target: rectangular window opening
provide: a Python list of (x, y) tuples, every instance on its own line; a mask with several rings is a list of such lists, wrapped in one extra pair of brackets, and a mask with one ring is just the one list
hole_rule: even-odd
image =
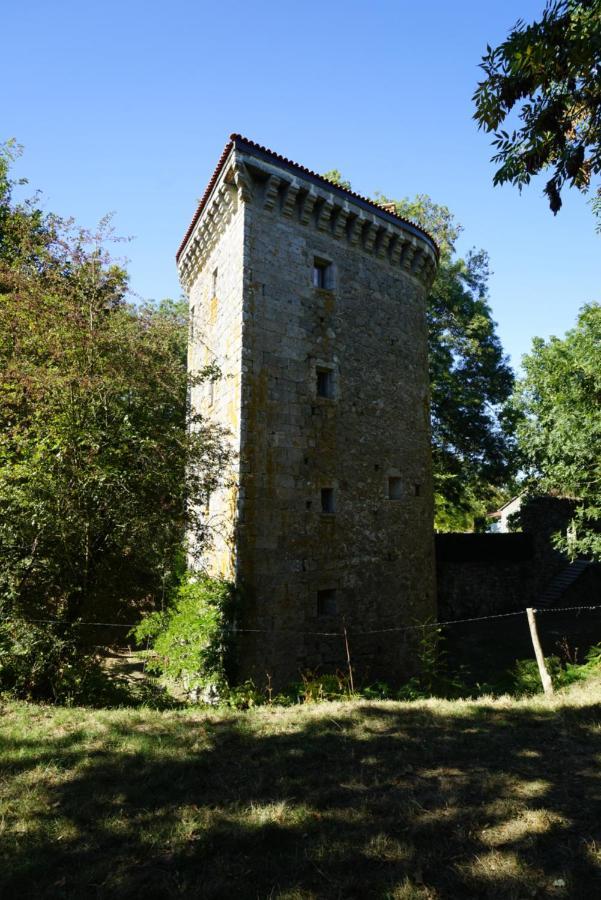
[(414, 486), (414, 495), (417, 497), (421, 496), (421, 484), (419, 483), (415, 483)]
[(335, 495), (334, 488), (328, 487), (321, 489), (321, 512), (327, 514), (335, 514)]
[(330, 399), (334, 399), (335, 395), (334, 372), (331, 369), (321, 368), (316, 369), (316, 382), (317, 396), (320, 397)]
[(312, 283), (315, 288), (330, 290), (333, 288), (333, 267), (332, 263), (315, 257), (313, 261), (312, 278)]
[(337, 611), (336, 596), (336, 589), (326, 589), (317, 591), (317, 615), (335, 615)]
[(388, 498), (391, 500), (402, 500), (402, 479), (397, 476), (389, 476), (388, 481)]

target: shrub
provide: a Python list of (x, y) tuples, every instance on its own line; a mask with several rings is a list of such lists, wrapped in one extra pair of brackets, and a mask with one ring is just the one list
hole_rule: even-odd
[[(545, 658), (545, 662), (555, 688), (564, 688), (576, 682), (584, 680), (601, 669), (601, 643), (591, 647), (587, 652), (584, 663), (580, 664), (570, 662), (564, 663), (556, 656), (549, 656)], [(532, 659), (516, 660), (511, 673), (513, 692), (519, 696), (531, 695), (543, 691), (536, 661)]]
[(36, 624), (12, 615), (0, 621), (0, 692), (16, 698), (35, 700), (48, 699), (58, 702), (80, 702), (88, 698), (91, 683), (99, 669), (92, 653), (83, 651), (78, 647), (71, 627), (52, 623)]
[(237, 595), (233, 585), (228, 581), (203, 575), (188, 574), (182, 580), (172, 596), (169, 606), (165, 611), (152, 613), (131, 631), (138, 644), (148, 646), (154, 654), (148, 660), (147, 669), (183, 686), (188, 695), (197, 700), (203, 691), (206, 697), (215, 700), (226, 694), (234, 673), (234, 617)]
[(447, 654), (444, 647), (445, 637), (441, 626), (432, 620), (426, 620), (417, 626), (413, 652), (417, 662), (418, 672), (404, 684), (397, 693), (397, 698), (406, 701), (425, 699), (433, 696), (453, 698), (464, 695), (466, 691), (465, 683), (469, 673), (463, 666), (456, 671), (450, 672)]
[[(520, 659), (515, 661), (514, 665), (511, 671), (511, 693), (518, 696), (529, 696), (543, 691), (537, 663), (535, 659)], [(546, 666), (554, 685), (558, 687), (558, 679), (562, 671), (561, 662), (557, 656), (547, 656), (545, 660)]]
[(300, 684), (293, 686), (292, 690), (298, 698), (298, 702), (305, 703), (317, 703), (329, 700), (351, 699), (353, 695), (350, 684), (349, 675), (338, 670), (335, 674), (321, 674), (310, 672), (302, 674), (302, 680)]

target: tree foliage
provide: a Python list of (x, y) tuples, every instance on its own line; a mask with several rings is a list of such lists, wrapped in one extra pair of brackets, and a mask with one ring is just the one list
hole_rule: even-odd
[(497, 502), (499, 491), (513, 472), (512, 425), (504, 408), (513, 388), (513, 374), (504, 355), (488, 301), (489, 261), (485, 251), (471, 252), (464, 258), (456, 256), (455, 245), (461, 230), (448, 208), (437, 204), (425, 194), (410, 199), (391, 201), (379, 194), (378, 202), (394, 202), (397, 213), (418, 223), (434, 236), (441, 249), (440, 265), (429, 295), (428, 308), (432, 438), (436, 505), (436, 525), (441, 530), (467, 530)]
[(233, 627), (238, 598), (234, 587), (230, 582), (201, 575), (186, 575), (174, 591), (168, 609), (155, 612), (143, 619), (133, 632), (138, 643), (150, 642), (153, 654), (148, 663), (148, 669), (182, 685), (190, 696), (197, 696), (200, 691), (221, 693), (226, 692), (234, 674), (234, 645), (235, 633)]
[[(495, 48), (488, 47), (481, 64), (486, 76), (474, 94), (476, 109), (475, 118), (481, 128), (494, 133), (493, 145), (497, 149), (492, 161), (500, 165), (493, 178), (495, 185), (509, 182), (521, 188), (539, 173), (550, 169), (551, 175), (544, 188), (554, 215), (562, 207), (561, 191), (565, 184), (587, 192), (593, 177), (601, 172), (601, 0), (548, 0), (540, 21), (527, 25), (520, 20), (502, 44)], [(500, 127), (516, 113), (520, 125), (509, 132)], [(599, 212), (601, 197), (598, 190), (595, 206)]]
[(333, 169), (323, 174), (324, 179), (325, 178), (334, 184), (339, 186), (347, 190), (351, 190), (351, 185), (350, 181), (344, 179), (341, 173), (338, 169)]
[[(136, 608), (157, 602), (176, 569), (182, 546), (186, 519), (197, 534), (202, 530), (194, 509), (219, 480), (228, 455), (222, 434), (190, 411), (188, 400), (190, 383), (186, 371), (187, 321), (179, 304), (138, 307), (127, 301), (127, 274), (102, 249), (107, 227), (92, 235), (42, 211), (35, 202), (15, 203), (9, 172), (9, 152), (0, 157), (0, 407), (0, 616), (25, 624), (33, 619), (53, 620), (59, 636), (72, 633), (78, 618), (129, 621)], [(84, 628), (76, 634), (93, 639)]]
[(554, 337), (546, 341), (536, 337), (531, 352), (523, 361), (525, 376), (518, 382), (513, 402), (521, 417), (518, 427), (519, 449), (531, 484), (536, 488), (575, 498), (578, 502), (570, 538), (562, 537), (562, 547), (572, 554), (582, 553), (601, 560), (601, 304), (592, 304), (582, 308), (576, 327), (562, 339)]

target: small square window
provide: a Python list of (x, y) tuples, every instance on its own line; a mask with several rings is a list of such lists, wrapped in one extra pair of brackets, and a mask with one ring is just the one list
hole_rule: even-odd
[(317, 396), (320, 397), (330, 399), (334, 399), (335, 394), (334, 373), (331, 369), (321, 368), (317, 368), (316, 373), (316, 388)]
[(321, 512), (327, 514), (335, 514), (335, 493), (333, 488), (329, 487), (321, 489)]
[(333, 266), (331, 262), (314, 257), (312, 273), (312, 283), (315, 288), (330, 290), (333, 288)]
[(337, 611), (336, 596), (336, 589), (327, 589), (317, 591), (317, 615), (335, 615)]
[(402, 478), (395, 476), (390, 476), (388, 479), (388, 498), (391, 500), (401, 500), (403, 491), (402, 490)]

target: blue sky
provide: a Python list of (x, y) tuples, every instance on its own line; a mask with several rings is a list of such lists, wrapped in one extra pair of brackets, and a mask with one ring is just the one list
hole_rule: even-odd
[(489, 139), (475, 128), (471, 98), (479, 76), (478, 63), (487, 45), (500, 42), (517, 18), (536, 19), (544, 0), (415, 3), (402, 0), (273, 2), (269, 0), (214, 2), (107, 0), (101, 3), (23, 1), (5, 6), (0, 139), (14, 136), (26, 149), (16, 171), (44, 192), (46, 207), (91, 226), (111, 210), (118, 233), (136, 238), (127, 247), (132, 288), (145, 299), (179, 295), (174, 254), (229, 134), (237, 131), (319, 172), (338, 167), (359, 192), (370, 195), (379, 190), (392, 197), (424, 192), (451, 208), (464, 227), (460, 250), (483, 246), (491, 255), (491, 303), (503, 345), (516, 366), (535, 335), (563, 334), (574, 322), (580, 305), (600, 298), (601, 239), (586, 200), (572, 191), (556, 219), (549, 213), (539, 182), (521, 195), (512, 187), (492, 188)]

